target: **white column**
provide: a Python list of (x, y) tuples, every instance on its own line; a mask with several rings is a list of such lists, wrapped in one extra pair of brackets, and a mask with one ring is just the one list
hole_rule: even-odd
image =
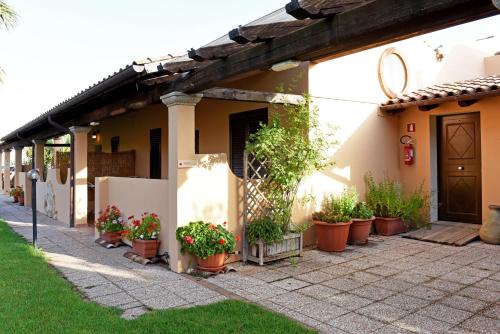
[(180, 92), (173, 92), (161, 97), (162, 101), (168, 108), (168, 155), (169, 207), (167, 221), (168, 230), (161, 234), (167, 238), (168, 251), (170, 256), (170, 269), (176, 272), (182, 272), (186, 264), (187, 258), (183, 258), (180, 252), (180, 246), (175, 237), (175, 231), (177, 227), (185, 225), (189, 222), (188, 213), (182, 209), (182, 198), (178, 197), (178, 190), (187, 176), (187, 169), (182, 168), (178, 168), (180, 160), (195, 160), (195, 105), (203, 98), (201, 94), (188, 95)]
[(4, 192), (9, 193), (11, 188), (10, 183), (10, 156), (11, 150), (9, 149), (5, 149), (3, 150), (4, 160)]
[(19, 173), (23, 172), (22, 171), (22, 158), (23, 146), (17, 146), (19, 147), (15, 147), (15, 186), (20, 186), (20, 182)]
[(74, 155), (74, 166), (75, 178), (74, 183), (75, 195), (74, 197), (75, 227), (79, 225), (87, 225), (88, 201), (88, 185), (87, 180), (88, 176), (87, 153), (88, 137), (89, 127), (71, 127), (70, 130), (73, 134), (74, 144), (73, 143)]

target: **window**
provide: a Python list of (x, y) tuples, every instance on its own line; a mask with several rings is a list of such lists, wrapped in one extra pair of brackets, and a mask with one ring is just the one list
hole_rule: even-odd
[(116, 153), (119, 152), (119, 147), (120, 137), (118, 136), (116, 136), (111, 138), (111, 151), (112, 153)]
[(161, 128), (150, 129), (150, 179), (161, 179)]
[(248, 140), (250, 134), (255, 133), (259, 128), (261, 123), (267, 124), (268, 120), (268, 112), (266, 108), (229, 115), (230, 117), (230, 160), (231, 168), (234, 174), (239, 177), (243, 177), (244, 168), (243, 163), (243, 158), (246, 141)]
[(379, 82), (382, 89), (388, 98), (393, 98), (405, 91), (408, 85), (408, 70), (405, 59), (402, 54), (394, 48), (389, 48), (384, 51), (379, 60), (378, 69)]

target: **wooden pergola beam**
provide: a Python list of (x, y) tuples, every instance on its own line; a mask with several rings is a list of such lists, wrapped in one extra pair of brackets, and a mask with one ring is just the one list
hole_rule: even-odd
[(215, 99), (238, 101), (257, 102), (265, 103), (284, 104), (284, 103), (296, 105), (301, 103), (305, 100), (301, 95), (277, 93), (248, 90), (228, 88), (215, 87), (203, 91), (202, 93), (204, 98)]
[(179, 79), (163, 88), (163, 94), (175, 91), (190, 93), (216, 86), (217, 82), (258, 69), (268, 68), (276, 63), (292, 59), (315, 61), (343, 56), (382, 45), (487, 17), (499, 14), (498, 9), (492, 4), (492, 0), (419, 0), (411, 1), (389, 0), (378, 0), (335, 16), (330, 19), (322, 19), (311, 25), (274, 39), (268, 43), (261, 43), (247, 50), (234, 54), (223, 60), (218, 60), (188, 76)]
[(243, 45), (235, 43), (228, 43), (214, 46), (203, 47), (198, 49), (193, 49), (188, 50), (188, 57), (196, 61), (201, 61), (221, 59), (225, 59), (230, 55), (248, 48), (248, 45)]
[(293, 31), (300, 29), (313, 23), (313, 20), (306, 20), (300, 21), (294, 21), (278, 22), (258, 25), (246, 26), (241, 26), (231, 30), (228, 34), (229, 38), (238, 44), (257, 43), (266, 42), (278, 37), (286, 35)]
[(301, 1), (297, 0), (293, 0), (285, 6), (286, 12), (290, 15), (299, 20), (303, 20), (309, 18), (316, 19), (329, 17), (363, 5), (369, 2), (373, 2), (374, 0), (367, 1), (365, 0), (304, 0)]

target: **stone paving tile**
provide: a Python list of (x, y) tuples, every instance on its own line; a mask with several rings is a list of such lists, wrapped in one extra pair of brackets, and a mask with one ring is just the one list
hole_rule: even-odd
[(131, 296), (124, 292), (120, 292), (118, 293), (112, 294), (98, 297), (94, 298), (92, 298), (92, 300), (100, 304), (113, 307), (121, 305), (133, 303), (137, 303), (136, 299), (132, 298)]
[(336, 289), (331, 288), (323, 285), (317, 284), (309, 286), (295, 291), (302, 294), (321, 300), (326, 300), (333, 296), (334, 295), (341, 293), (341, 291)]
[(418, 314), (411, 314), (403, 318), (394, 322), (394, 326), (395, 325), (409, 331), (421, 333), (440, 333), (445, 332), (454, 325)]
[(277, 287), (290, 291), (296, 290), (310, 285), (311, 284), (294, 278), (288, 278), (283, 280), (272, 282), (271, 284)]
[(440, 299), (446, 296), (446, 294), (442, 291), (420, 285), (407, 289), (402, 293), (430, 301), (435, 301)]
[(266, 270), (264, 271), (260, 271), (252, 274), (251, 276), (261, 280), (265, 282), (271, 282), (288, 278), (292, 275), (290, 274), (276, 270)]
[(315, 327), (321, 324), (321, 322), (305, 315), (302, 313), (292, 310), (288, 310), (284, 311), (284, 314), (290, 318), (300, 322), (310, 327)]
[(314, 302), (317, 300), (314, 298), (300, 294), (296, 292), (292, 291), (287, 293), (278, 295), (271, 298), (268, 300), (274, 303), (286, 307), (290, 309), (295, 309)]
[(90, 298), (95, 298), (108, 295), (118, 293), (123, 291), (112, 283), (107, 283), (109, 284), (106, 284), (85, 288), (84, 293)]
[(382, 302), (389, 305), (401, 308), (402, 309), (410, 311), (414, 311), (419, 309), (429, 304), (431, 302), (426, 300), (410, 296), (403, 294), (399, 294), (392, 296), (385, 299)]
[(341, 293), (328, 298), (328, 301), (334, 304), (349, 310), (355, 310), (364, 307), (374, 302), (369, 299), (352, 294), (348, 293)]
[(440, 301), (440, 303), (459, 309), (471, 312), (477, 312), (482, 309), (483, 309), (488, 305), (486, 302), (477, 300), (472, 298), (457, 295), (453, 295), (446, 298)]
[(365, 272), (371, 273), (382, 276), (391, 276), (401, 272), (397, 269), (396, 268), (392, 268), (385, 265), (380, 265), (382, 266), (371, 267), (373, 268), (368, 268)]
[(466, 266), (468, 267), (463, 267), (454, 271), (456, 273), (468, 276), (475, 276), (483, 278), (486, 278), (492, 274), (493, 272), (492, 270), (470, 267)]
[(309, 304), (303, 306), (296, 309), (296, 311), (309, 317), (322, 322), (326, 322), (332, 319), (340, 316), (349, 312), (349, 311), (344, 308), (326, 302), (320, 301), (316, 301)]
[(377, 281), (371, 284), (371, 285), (390, 290), (399, 292), (404, 291), (414, 286), (414, 284), (399, 279), (389, 278), (385, 278), (385, 279)]
[(356, 280), (350, 279), (345, 277), (342, 277), (338, 278), (334, 278), (334, 279), (323, 282), (322, 283), (323, 285), (331, 287), (339, 290), (348, 291), (358, 288), (364, 285), (366, 285), (365, 284)]
[(443, 280), (438, 278), (431, 281), (424, 283), (425, 286), (443, 291), (448, 292), (456, 292), (460, 290), (466, 286), (466, 285), (454, 282)]
[(351, 267), (347, 267), (342, 265), (334, 265), (320, 269), (321, 271), (331, 275), (335, 278), (336, 277), (340, 277), (358, 271), (357, 269)]
[(335, 327), (346, 331), (350, 333), (354, 333), (356, 334), (361, 333), (365, 333), (374, 332), (381, 328), (385, 326), (385, 324), (379, 321), (360, 315), (356, 313), (348, 313), (348, 314), (341, 316), (330, 321), (327, 323)]
[(500, 304), (495, 304), (493, 305), (492, 305), (483, 311), (482, 315), (486, 316), (500, 320)]
[(379, 281), (384, 277), (377, 275), (363, 271), (358, 271), (344, 276), (344, 278), (348, 279), (352, 279), (359, 282), (367, 284)]
[(124, 319), (129, 320), (133, 320), (142, 315), (148, 312), (148, 311), (149, 310), (142, 306), (139, 307), (131, 308), (124, 311), (121, 316)]
[(453, 308), (442, 304), (436, 303), (424, 308), (417, 313), (424, 316), (435, 318), (434, 319), (447, 322), (456, 325), (469, 318), (473, 316), (473, 313)]
[(154, 298), (143, 300), (139, 300), (144, 303), (144, 305), (152, 309), (167, 309), (175, 307), (183, 306), (189, 304), (186, 300), (184, 300), (178, 296), (172, 294), (168, 295), (164, 295), (160, 298)]
[(410, 271), (406, 271), (401, 273), (391, 277), (395, 279), (400, 279), (408, 282), (417, 284), (422, 283), (429, 282), (432, 278), (432, 277), (414, 272)]
[(319, 325), (315, 327), (319, 332), (321, 334), (341, 334), (348, 333), (330, 325), (322, 323), (319, 324)]
[(491, 291), (498, 292), (500, 291), (500, 282), (490, 279), (484, 279), (478, 282), (473, 285), (475, 287), (486, 289)]
[(456, 272), (451, 272), (441, 276), (441, 279), (450, 281), (466, 285), (469, 285), (477, 282), (481, 280), (482, 280), (482, 278), (477, 276), (466, 275), (455, 271)]
[(391, 323), (405, 316), (411, 312), (404, 309), (392, 306), (379, 302), (376, 303), (367, 306), (357, 310), (356, 312), (383, 322), (387, 322)]
[(320, 283), (324, 281), (332, 279), (332, 275), (331, 275), (318, 270), (314, 271), (303, 274), (296, 276), (296, 278), (302, 281), (315, 284), (316, 283)]
[(377, 334), (411, 334), (412, 332), (402, 329), (402, 328), (391, 325), (390, 325), (377, 329)]
[(488, 302), (494, 302), (498, 301), (500, 297), (500, 293), (480, 288), (472, 287), (468, 287), (458, 292), (459, 295), (477, 299)]
[(379, 300), (384, 299), (392, 295), (396, 294), (396, 292), (394, 291), (385, 289), (377, 286), (371, 285), (366, 285), (364, 286), (350, 291), (350, 292), (359, 296), (367, 298), (373, 300)]
[(463, 322), (460, 326), (464, 328), (472, 330), (478, 332), (487, 334), (491, 333), (492, 334), (496, 334), (500, 333), (500, 321), (490, 318), (479, 315), (477, 315)]

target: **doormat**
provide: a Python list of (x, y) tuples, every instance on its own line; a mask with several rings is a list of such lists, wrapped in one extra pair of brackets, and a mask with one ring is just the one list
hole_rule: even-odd
[(106, 249), (119, 247), (124, 244), (120, 241), (119, 241), (115, 243), (110, 243), (101, 238), (99, 238), (95, 240), (95, 242), (103, 247), (108, 248)]
[(145, 258), (131, 251), (130, 251), (123, 253), (123, 256), (131, 260), (131, 261), (139, 263), (143, 265), (159, 263), (164, 263), (168, 265), (168, 255), (164, 254), (164, 255), (154, 257), (150, 259)]
[(470, 242), (479, 238), (479, 229), (475, 225), (468, 227), (466, 223), (459, 226), (432, 224), (430, 229), (421, 229), (404, 234), (402, 237), (412, 239), (443, 244), (457, 246), (463, 246)]

